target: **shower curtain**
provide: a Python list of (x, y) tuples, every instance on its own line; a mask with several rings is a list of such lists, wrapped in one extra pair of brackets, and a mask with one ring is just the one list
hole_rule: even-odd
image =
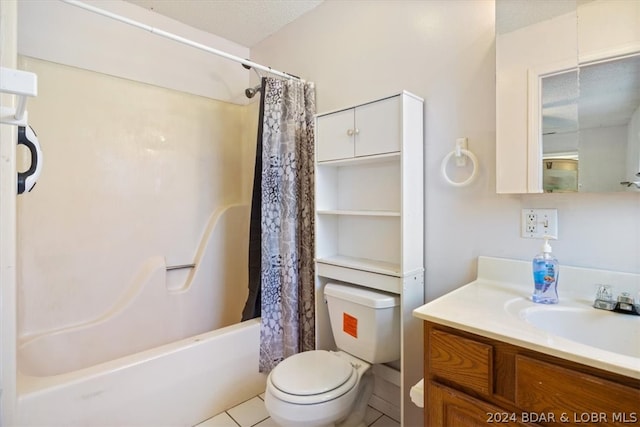
[[(254, 182), (254, 198), (252, 202), (252, 242), (250, 246), (250, 295), (242, 318), (261, 316), (260, 372), (268, 372), (288, 356), (315, 348), (313, 251), (314, 247), (314, 135), (315, 89), (313, 83), (264, 77), (263, 81), (258, 140), (258, 149)], [(258, 235), (260, 240), (260, 275), (257, 274), (257, 248)], [(260, 234), (256, 226), (259, 212)]]

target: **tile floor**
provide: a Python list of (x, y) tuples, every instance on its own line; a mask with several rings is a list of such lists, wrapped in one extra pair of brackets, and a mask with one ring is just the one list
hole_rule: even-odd
[[(263, 394), (252, 398), (209, 419), (194, 427), (279, 427), (276, 423), (270, 419), (264, 405)], [(401, 427), (398, 422), (382, 414), (374, 408), (368, 407), (365, 421), (368, 427)]]

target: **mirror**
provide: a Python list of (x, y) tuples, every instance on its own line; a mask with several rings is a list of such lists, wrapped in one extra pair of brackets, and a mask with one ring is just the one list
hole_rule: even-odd
[(640, 53), (581, 66), (577, 69), (543, 77), (541, 83), (542, 162), (543, 190), (547, 192), (597, 192), (624, 191), (634, 186), (634, 175), (639, 172), (638, 163), (631, 160), (637, 159), (640, 143), (637, 127), (640, 117)]

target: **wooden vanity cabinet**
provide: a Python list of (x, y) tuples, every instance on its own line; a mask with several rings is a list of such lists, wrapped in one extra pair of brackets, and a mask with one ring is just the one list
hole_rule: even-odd
[(443, 426), (450, 427), (485, 426), (489, 424), (497, 424), (514, 426), (541, 425), (595, 425), (618, 426), (640, 424), (640, 380), (612, 373), (434, 323), (425, 322), (425, 427)]

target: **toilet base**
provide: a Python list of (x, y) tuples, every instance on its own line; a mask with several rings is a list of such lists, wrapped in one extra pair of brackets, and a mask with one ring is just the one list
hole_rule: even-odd
[(360, 386), (362, 391), (354, 403), (351, 413), (342, 421), (336, 424), (336, 427), (367, 427), (364, 422), (367, 406), (368, 408), (368, 403), (373, 393), (373, 373), (369, 370), (362, 376)]
[[(299, 405), (291, 404), (281, 401), (273, 396), (268, 386), (265, 395), (265, 406), (273, 421), (284, 427), (367, 427), (364, 423), (366, 410), (373, 391), (373, 375), (367, 364), (366, 370), (361, 375), (358, 385), (341, 398), (316, 405)], [(339, 400), (345, 398), (349, 400), (354, 399), (345, 406), (336, 406)], [(350, 398), (347, 395), (352, 393), (357, 395)]]

